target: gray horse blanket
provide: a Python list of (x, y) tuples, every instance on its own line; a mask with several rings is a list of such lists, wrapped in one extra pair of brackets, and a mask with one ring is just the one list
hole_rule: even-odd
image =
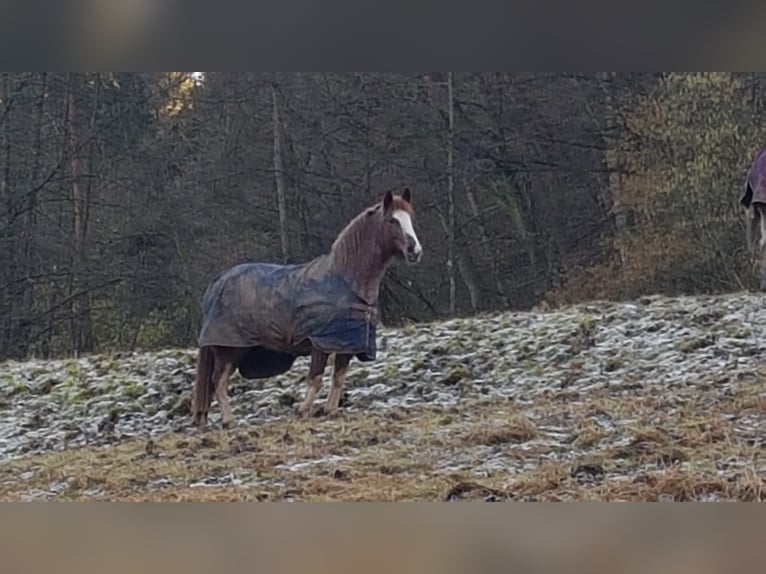
[(215, 278), (205, 292), (202, 303), (203, 321), (198, 340), (200, 347), (209, 345), (248, 348), (238, 367), (242, 376), (248, 379), (271, 377), (289, 370), (297, 357), (309, 355), (313, 346), (326, 353), (352, 354), (362, 361), (373, 361), (376, 356), (376, 338), (377, 308), (361, 299), (341, 276), (329, 270), (329, 258), (325, 255), (304, 264), (283, 265), (267, 263), (247, 263), (236, 265)]
[(749, 170), (746, 181), (745, 192), (740, 201), (747, 209), (753, 202), (766, 203), (766, 146), (759, 151), (759, 152)]

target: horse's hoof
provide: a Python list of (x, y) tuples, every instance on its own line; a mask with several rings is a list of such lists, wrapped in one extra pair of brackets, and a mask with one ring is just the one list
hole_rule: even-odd
[(234, 420), (232, 419), (228, 419), (226, 420), (222, 420), (221, 424), (223, 429), (229, 429), (233, 427), (234, 425)]
[(320, 404), (316, 409), (314, 416), (318, 418), (328, 418), (332, 419), (340, 416), (341, 412), (338, 407), (329, 407), (325, 404)]
[(300, 419), (306, 420), (312, 417), (312, 409), (310, 408), (304, 407), (302, 406), (297, 409), (297, 414)]
[(207, 423), (207, 413), (195, 413), (193, 418), (193, 422), (194, 426), (200, 428), (204, 427)]

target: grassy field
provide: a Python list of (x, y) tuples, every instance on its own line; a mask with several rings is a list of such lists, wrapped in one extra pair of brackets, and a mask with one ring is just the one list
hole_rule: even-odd
[[(375, 501), (418, 500), (641, 500), (654, 501), (722, 500), (763, 501), (764, 481), (756, 469), (763, 450), (736, 429), (737, 418), (750, 415), (765, 417), (766, 378), (762, 376), (711, 409), (703, 393), (684, 409), (674, 410), (667, 399), (653, 396), (619, 401), (597, 392), (571, 409), (569, 393), (563, 392), (531, 407), (518, 407), (511, 401), (489, 401), (445, 409), (421, 408), (345, 414), (335, 419), (288, 419), (240, 429), (168, 434), (156, 440), (135, 440), (109, 447), (86, 447), (26, 457), (0, 466), (0, 499), (25, 500), (47, 492), (62, 500), (232, 501), (243, 500)], [(633, 421), (620, 432), (610, 431), (593, 422), (594, 416)]]
[[(169, 380), (183, 379), (166, 400), (176, 403), (188, 393), (188, 374), (194, 350), (185, 351), (178, 364), (187, 365), (181, 374), (171, 354), (151, 356), (154, 372), (139, 358), (119, 359), (120, 378), (141, 382), (153, 373), (157, 381), (135, 390), (136, 382), (122, 384), (119, 402), (108, 402), (97, 392), (73, 395), (60, 375), (53, 385), (37, 364), (34, 377), (17, 363), (0, 372), (16, 390), (6, 405), (6, 437), (14, 435), (7, 422), (17, 416), (24, 431), (6, 442), (7, 459), (0, 464), (0, 500), (300, 501), (409, 501), (413, 500), (558, 501), (581, 500), (628, 501), (764, 501), (765, 493), (766, 374), (758, 341), (728, 310), (742, 307), (736, 299), (695, 301), (656, 300), (641, 308), (615, 305), (460, 321), (397, 331), (388, 338), (398, 363), (385, 360), (350, 378), (341, 416), (302, 421), (294, 413), (293, 399), (303, 393), (302, 370), (257, 389), (239, 378), (232, 386), (237, 427), (219, 431), (215, 414), (207, 431), (194, 430), (182, 408), (157, 411), (140, 401)], [(490, 320), (519, 336), (498, 354), (499, 339), (481, 335), (481, 346), (470, 342)], [(81, 388), (91, 389), (101, 359), (82, 359), (77, 371)], [(105, 424), (88, 431), (102, 415), (128, 431), (112, 435)], [(86, 443), (63, 447), (48, 437), (71, 436)], [(420, 336), (428, 341), (397, 356), (394, 351)], [(44, 366), (52, 373), (61, 373), (66, 363)], [(104, 389), (112, 384), (104, 373)]]

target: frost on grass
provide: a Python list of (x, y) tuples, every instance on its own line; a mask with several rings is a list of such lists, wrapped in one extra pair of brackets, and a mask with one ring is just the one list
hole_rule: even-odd
[[(229, 389), (238, 427), (206, 443), (190, 426), (188, 412), (195, 357), (194, 349), (50, 361), (8, 362), (0, 365), (0, 454), (6, 462), (0, 469), (0, 490), (15, 498), (208, 497), (230, 499), (364, 499), (471, 498), (473, 492), (505, 499), (618, 499), (761, 500), (766, 467), (762, 455), (766, 424), (766, 374), (762, 368), (766, 343), (766, 309), (759, 295), (742, 293), (715, 297), (647, 297), (631, 303), (595, 302), (546, 313), (504, 313), (383, 331), (378, 361), (350, 366), (341, 419), (297, 422), (293, 409), (304, 393), (308, 359), (299, 359), (289, 374), (266, 381), (247, 381), (235, 376)], [(210, 420), (214, 430), (220, 420), (215, 402)], [(99, 469), (124, 463), (117, 475)]]

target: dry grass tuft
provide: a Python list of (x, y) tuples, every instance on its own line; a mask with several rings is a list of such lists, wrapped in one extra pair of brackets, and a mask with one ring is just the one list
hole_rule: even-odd
[(506, 500), (513, 496), (499, 489), (491, 488), (477, 482), (469, 481), (464, 481), (456, 484), (449, 490), (445, 498), (446, 501), (455, 501), (460, 500), (494, 502)]
[(510, 444), (519, 444), (531, 441), (538, 437), (538, 432), (535, 423), (527, 417), (523, 415), (514, 415), (506, 421), (494, 424), (490, 426), (479, 425), (475, 429), (471, 429), (464, 438), (465, 444), (475, 444), (491, 446)]

